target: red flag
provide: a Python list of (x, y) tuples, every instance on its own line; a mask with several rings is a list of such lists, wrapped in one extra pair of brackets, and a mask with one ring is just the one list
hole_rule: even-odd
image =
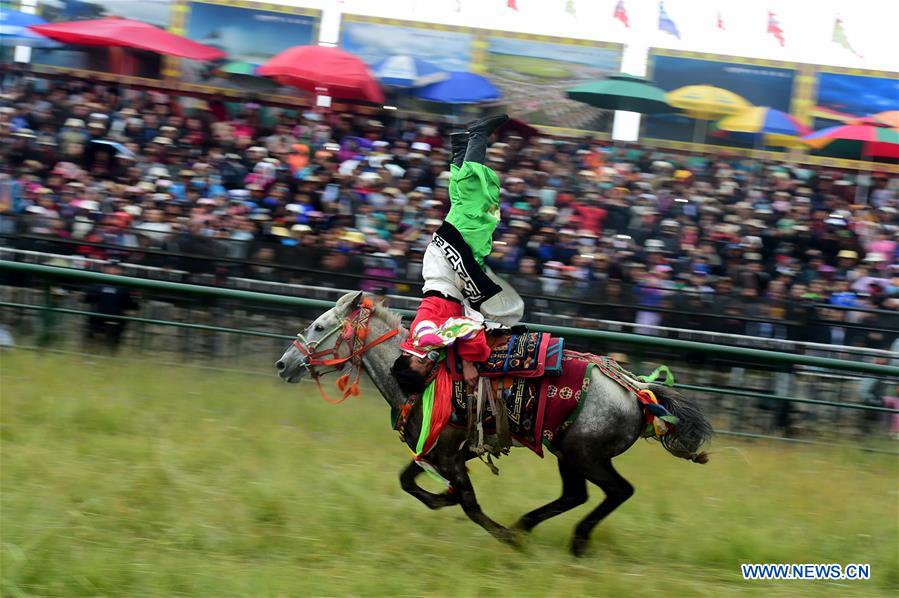
[(767, 32), (774, 36), (782, 47), (785, 45), (785, 40), (783, 34), (784, 33), (777, 21), (775, 13), (769, 10), (768, 15), (768, 23)]
[(624, 24), (624, 26), (629, 28), (629, 21), (627, 13), (624, 4), (623, 0), (618, 0), (614, 11), (613, 18), (618, 20)]
[(720, 30), (724, 31), (726, 29), (725, 28), (721, 12), (719, 11), (718, 10), (717, 17), (717, 28)]
[(513, 10), (517, 11), (519, 10), (517, 6), (517, 0), (507, 0), (507, 7)]

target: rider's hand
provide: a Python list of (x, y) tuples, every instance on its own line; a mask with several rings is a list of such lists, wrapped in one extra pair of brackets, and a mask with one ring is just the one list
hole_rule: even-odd
[(479, 374), (474, 364), (468, 361), (463, 361), (463, 365), (462, 370), (464, 379), (470, 393), (475, 391), (478, 384)]

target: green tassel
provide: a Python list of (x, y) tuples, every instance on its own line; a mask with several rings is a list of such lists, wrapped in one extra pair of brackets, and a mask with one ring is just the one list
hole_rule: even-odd
[(674, 376), (667, 365), (658, 366), (649, 376), (638, 376), (639, 380), (646, 383), (655, 383), (664, 373), (665, 379), (661, 383), (666, 386), (671, 387), (675, 386), (675, 381)]
[(423, 416), (420, 434), (416, 448), (416, 457), (421, 456), (425, 443), (430, 433), (431, 415), (434, 401), (435, 383), (433, 379), (426, 389), (422, 397)]

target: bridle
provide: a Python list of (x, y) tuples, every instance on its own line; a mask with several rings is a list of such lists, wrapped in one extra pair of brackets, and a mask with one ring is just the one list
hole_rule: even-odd
[[(308, 342), (301, 332), (293, 344), (305, 358), (303, 365), (315, 381), (322, 397), (327, 403), (336, 404), (343, 402), (350, 396), (359, 396), (358, 382), (361, 374), (363, 355), (370, 349), (399, 334), (399, 328), (394, 328), (370, 342), (366, 343), (369, 330), (370, 320), (375, 308), (371, 299), (367, 297), (362, 299), (359, 308), (353, 311), (348, 318), (340, 318), (335, 326), (316, 341)], [(349, 363), (349, 370), (339, 377), (336, 383), (343, 396), (335, 400), (330, 398), (321, 385), (320, 378), (326, 374), (342, 370)], [(339, 335), (333, 347), (316, 352), (318, 344), (336, 334)], [(342, 347), (348, 347), (348, 353), (342, 357), (340, 353)], [(318, 367), (331, 368), (318, 371)], [(351, 373), (354, 381), (349, 382)]]

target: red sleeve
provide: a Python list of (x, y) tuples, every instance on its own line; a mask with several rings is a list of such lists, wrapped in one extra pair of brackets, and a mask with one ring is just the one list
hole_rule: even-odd
[(465, 340), (458, 340), (457, 343), (459, 356), (463, 359), (467, 361), (480, 363), (486, 361), (490, 354), (491, 350), (487, 343), (484, 331), (480, 330), (475, 337)]

